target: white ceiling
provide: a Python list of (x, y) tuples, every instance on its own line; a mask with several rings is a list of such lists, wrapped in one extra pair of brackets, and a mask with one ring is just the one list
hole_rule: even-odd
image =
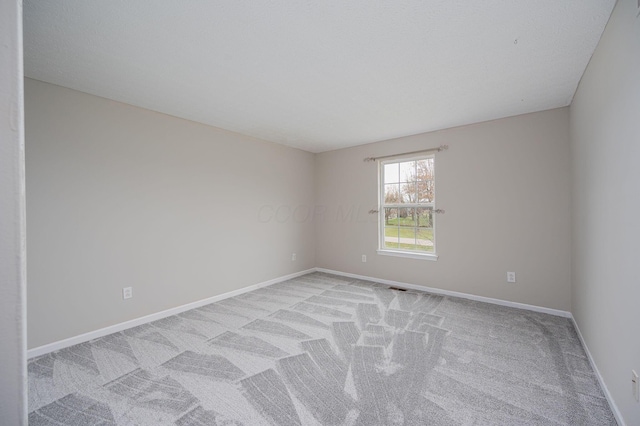
[(24, 52), (26, 76), (100, 96), (314, 152), (323, 151), (568, 105), (615, 4), (615, 0), (350, 0), (226, 0), (109, 0), (24, 0)]

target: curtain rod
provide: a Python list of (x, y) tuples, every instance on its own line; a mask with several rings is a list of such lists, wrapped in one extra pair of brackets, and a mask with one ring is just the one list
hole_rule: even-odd
[(376, 157), (367, 157), (362, 161), (369, 162), (389, 158), (401, 156), (405, 156), (414, 154), (434, 152), (438, 152), (449, 149), (448, 145), (441, 145), (440, 147), (415, 151), (396, 154)]

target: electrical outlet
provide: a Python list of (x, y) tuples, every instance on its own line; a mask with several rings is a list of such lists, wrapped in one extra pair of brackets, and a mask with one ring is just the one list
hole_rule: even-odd
[(515, 283), (516, 281), (516, 273), (514, 272), (507, 272), (507, 282), (511, 283)]
[(125, 287), (124, 289), (123, 287), (122, 293), (123, 299), (129, 299), (133, 297), (132, 288), (133, 287)]
[(290, 260), (295, 261), (296, 261), (297, 257), (296, 253), (293, 253), (292, 255), (292, 259)]
[(632, 372), (632, 379), (631, 377), (632, 385), (632, 390), (633, 396), (636, 401), (636, 402), (640, 402), (640, 390), (639, 388), (640, 384), (639, 380), (638, 375), (633, 369)]
[(362, 255), (362, 262), (365, 263), (367, 262), (367, 257), (366, 255)]

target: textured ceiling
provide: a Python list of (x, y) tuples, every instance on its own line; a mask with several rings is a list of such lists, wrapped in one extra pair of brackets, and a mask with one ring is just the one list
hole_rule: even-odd
[(187, 1), (179, 0), (24, 0), (25, 76), (313, 152), (318, 152), (568, 105), (612, 11), (616, 0), (390, 0), (330, 0), (308, 1), (272, 0)]

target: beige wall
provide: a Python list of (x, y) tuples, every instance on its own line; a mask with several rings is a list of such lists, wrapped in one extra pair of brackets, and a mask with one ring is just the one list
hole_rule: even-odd
[(615, 8), (597, 49), (582, 79), (570, 110), (573, 172), (573, 289), (573, 313), (586, 342), (610, 392), (628, 425), (640, 425), (640, 404), (633, 399), (631, 389), (631, 369), (640, 373), (640, 308), (640, 273), (638, 267), (640, 247), (640, 18), (636, 18), (637, 5), (635, 0), (620, 0)]
[[(314, 156), (308, 153), (33, 80), (25, 80), (28, 250), (28, 341), (31, 348), (309, 268), (314, 267), (314, 228), (302, 207), (294, 218), (288, 214), (290, 207), (314, 205)], [(121, 291), (124, 286), (133, 286), (134, 298), (123, 302)], [(290, 260), (293, 252), (297, 253), (298, 261)]]
[[(570, 309), (568, 110), (558, 109), (315, 155), (36, 81), (26, 79), (27, 146), (27, 205), (29, 261), (29, 344), (31, 348), (314, 266), (564, 310)], [(436, 262), (377, 255), (377, 223), (367, 211), (377, 206), (376, 164), (362, 162), (363, 157), (415, 150), (447, 143), (451, 149), (436, 156), (438, 204), (447, 213), (437, 217), (438, 258)], [(134, 298), (123, 302), (120, 291), (126, 286), (134, 287)], [(507, 285), (505, 271), (516, 271), (519, 282)], [(308, 209), (315, 204), (315, 227)], [(368, 255), (368, 263), (361, 263), (361, 254)], [(295, 251), (298, 261), (290, 261)]]
[[(570, 310), (570, 192), (568, 110), (563, 108), (414, 136), (319, 154), (316, 158), (316, 202), (325, 212), (316, 219), (316, 266), (346, 272), (563, 310)], [(376, 217), (366, 213), (377, 205), (377, 164), (362, 162), (365, 157), (399, 153), (437, 146), (448, 143), (449, 150), (436, 154), (436, 191), (437, 207), (447, 212), (437, 216), (437, 243), (439, 260), (431, 261), (382, 256), (376, 253), (378, 236)], [(517, 284), (506, 283), (506, 271), (516, 271)], [(360, 262), (363, 254), (367, 255), (367, 263)]]

